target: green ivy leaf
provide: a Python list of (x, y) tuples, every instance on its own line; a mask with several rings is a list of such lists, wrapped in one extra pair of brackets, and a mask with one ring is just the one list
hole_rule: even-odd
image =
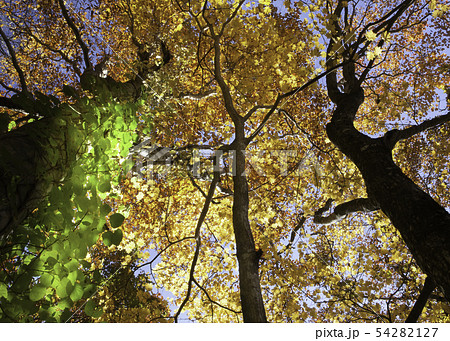
[(108, 204), (103, 204), (100, 209), (100, 212), (101, 216), (105, 216), (109, 214), (110, 213), (112, 209), (111, 208)]
[(123, 234), (122, 230), (118, 229), (115, 231), (108, 231), (104, 233), (103, 234), (102, 236), (104, 244), (107, 246), (111, 246), (112, 244), (117, 245), (119, 245), (122, 240), (123, 236)]
[(80, 284), (76, 283), (71, 294), (70, 295), (70, 299), (75, 302), (81, 299), (84, 293), (83, 288)]
[(113, 244), (115, 245), (119, 245), (122, 240), (123, 236), (123, 233), (121, 229), (117, 229), (117, 230), (113, 232), (112, 239), (111, 239)]
[(96, 318), (100, 317), (103, 313), (102, 309), (97, 307), (95, 302), (91, 300), (90, 300), (86, 303), (85, 307), (85, 311), (86, 315)]
[(22, 292), (26, 290), (30, 284), (32, 279), (32, 276), (29, 274), (23, 274), (19, 276), (19, 277), (15, 282), (13, 286), (16, 291)]
[(71, 309), (69, 308), (73, 307), (73, 302), (70, 298), (69, 296), (58, 302), (57, 307), (59, 311), (67, 309)]
[(7, 287), (5, 283), (0, 282), (0, 298), (3, 297), (7, 298), (8, 294)]
[(111, 185), (110, 180), (107, 180), (103, 182), (98, 186), (98, 190), (103, 193), (109, 192), (111, 189)]
[(118, 213), (114, 213), (114, 214), (110, 216), (110, 223), (113, 228), (115, 228), (121, 226), (124, 221), (125, 217), (122, 214)]
[(112, 231), (108, 231), (104, 233), (103, 233), (102, 237), (104, 245), (108, 246), (108, 247), (112, 245), (112, 237), (113, 235)]
[(64, 264), (64, 267), (70, 272), (76, 271), (78, 268), (79, 264), (78, 260), (74, 259), (73, 259), (68, 262), (69, 263)]
[(78, 258), (78, 259), (82, 259), (86, 257), (87, 253), (87, 247), (83, 246), (80, 246), (78, 249), (74, 250), (74, 256)]
[(56, 293), (60, 298), (64, 298), (68, 296), (72, 291), (73, 290), (73, 286), (69, 279), (67, 278), (63, 278), (59, 284), (56, 289)]
[(40, 279), (40, 283), (44, 286), (48, 287), (52, 284), (53, 280), (53, 276), (47, 273), (45, 273), (41, 275)]
[(29, 296), (30, 300), (35, 301), (37, 301), (41, 299), (45, 296), (47, 288), (46, 286), (40, 285), (35, 285), (31, 290)]

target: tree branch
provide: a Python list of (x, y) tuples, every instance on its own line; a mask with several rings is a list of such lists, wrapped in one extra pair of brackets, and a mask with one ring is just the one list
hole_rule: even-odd
[(5, 89), (9, 91), (11, 91), (18, 94), (19, 92), (20, 94), (20, 90), (17, 89), (9, 86), (1, 80), (0, 81), (0, 86), (1, 86)]
[[(359, 79), (356, 78), (355, 71), (355, 63), (357, 59), (363, 56), (371, 42), (367, 40), (364, 35), (371, 26), (376, 26), (372, 31), (378, 34), (383, 31), (389, 32), (395, 22), (406, 10), (410, 6), (414, 3), (414, 0), (406, 0), (400, 4), (381, 18), (373, 22), (366, 25), (359, 34), (356, 42), (346, 48), (343, 52), (343, 73), (344, 79), (348, 87), (349, 92), (361, 86), (375, 62), (375, 59), (370, 60), (368, 64), (363, 71)], [(331, 37), (327, 49), (327, 55), (326, 66), (329, 71), (336, 63), (336, 52), (331, 55), (335, 43), (343, 44), (341, 40), (343, 33), (338, 21), (343, 10), (342, 1), (339, 2), (332, 16), (338, 18), (334, 23), (335, 34)], [(328, 96), (333, 102), (337, 104), (340, 98), (342, 93), (338, 88), (337, 77), (336, 73), (331, 73), (327, 75), (327, 83)], [(381, 48), (385, 42), (383, 38), (378, 42), (377, 46)], [(358, 47), (365, 42), (365, 45), (361, 48)]]
[(317, 224), (328, 225), (339, 221), (345, 218), (349, 214), (359, 212), (369, 212), (374, 211), (379, 209), (378, 204), (371, 199), (367, 198), (359, 198), (337, 205), (332, 213), (324, 217), (323, 212), (328, 211), (333, 201), (332, 199), (328, 199), (324, 207), (320, 209), (315, 213), (313, 221)]
[(272, 109), (273, 107), (273, 105), (255, 105), (254, 107), (250, 109), (244, 117), (244, 121), (247, 121), (251, 116), (253, 114), (260, 109)]
[(220, 40), (223, 30), (218, 34), (215, 33), (213, 25), (209, 22), (204, 14), (207, 4), (206, 0), (203, 9), (203, 16), (209, 29), (212, 38), (214, 43), (214, 77), (218, 84), (222, 92), (226, 110), (230, 117), (234, 121), (235, 126), (240, 125), (242, 119), (237, 112), (234, 105), (229, 86), (226, 83), (222, 75), (221, 66), (221, 57)]
[(32, 33), (31, 28), (27, 27), (27, 33), (37, 42), (44, 47), (48, 49), (52, 52), (57, 54), (72, 67), (75, 73), (79, 76), (82, 74), (75, 61), (70, 59), (65, 53), (58, 49), (56, 49), (49, 44), (46, 43), (34, 34)]
[(73, 32), (76, 38), (76, 39), (82, 50), (84, 59), (85, 65), (87, 69), (93, 69), (89, 56), (89, 50), (87, 46), (84, 42), (81, 36), (80, 32), (70, 17), (64, 3), (64, 0), (58, 0), (59, 5), (61, 9), (61, 11), (66, 22)]
[[(336, 33), (331, 37), (327, 47), (326, 56), (326, 67), (327, 71), (335, 69), (336, 63), (336, 52), (332, 53), (334, 45), (339, 40), (337, 35), (341, 30), (338, 21), (335, 19), (333, 23)], [(329, 97), (333, 103), (337, 103), (339, 100), (342, 94), (338, 89), (337, 76), (336, 72), (328, 72), (326, 78), (327, 91)], [(332, 17), (336, 18), (340, 18), (343, 6), (340, 0), (339, 2), (332, 16)]]
[(229, 16), (222, 26), (221, 30), (218, 35), (221, 36), (222, 36), (227, 25), (234, 19), (237, 14), (239, 10), (242, 6), (244, 4), (245, 0), (241, 0), (238, 4), (236, 8), (233, 13)]
[(194, 277), (193, 281), (205, 294), (210, 302), (226, 310), (227, 310), (236, 314), (242, 314), (242, 311), (236, 311), (230, 308), (226, 307), (219, 303), (213, 300), (208, 293), (198, 282)]
[(382, 17), (374, 22), (368, 24), (363, 28), (359, 34), (354, 46), (352, 47), (356, 47), (366, 41), (366, 39), (364, 35), (370, 27), (378, 25), (377, 27), (373, 29), (373, 32), (378, 33), (384, 28), (388, 25), (392, 25), (415, 0), (405, 0)]
[(297, 233), (303, 226), (306, 221), (307, 217), (302, 214), (298, 219), (297, 223), (293, 230), (292, 230), (290, 235), (290, 239), (288, 243), (282, 250), (278, 252), (278, 255), (280, 255), (286, 251), (290, 248), (291, 248), (297, 234)]
[[(245, 141), (246, 145), (248, 145), (259, 133), (267, 122), (271, 116), (275, 111), (277, 108), (277, 107), (281, 100), (281, 96), (279, 94), (276, 99), (274, 104), (272, 105), (270, 110), (269, 111), (265, 116), (258, 127), (255, 130)], [(246, 117), (248, 115), (247, 113)]]
[[(150, 72), (154, 72), (158, 71), (161, 67), (165, 65), (171, 60), (172, 56), (164, 41), (158, 39), (160, 46), (162, 54), (163, 54), (161, 63), (155, 64), (151, 67), (147, 69), (144, 69), (144, 76), (147, 77), (147, 76)], [(142, 60), (140, 61), (144, 62), (147, 60)]]
[(431, 294), (435, 290), (436, 286), (434, 282), (428, 275), (425, 280), (424, 285), (414, 305), (404, 323), (416, 323), (421, 314)]
[(202, 211), (198, 220), (195, 232), (196, 248), (193, 259), (191, 265), (189, 277), (187, 293), (185, 298), (179, 308), (174, 318), (175, 322), (178, 323), (178, 318), (181, 312), (185, 305), (189, 300), (192, 288), (192, 284), (195, 279), (194, 277), (195, 267), (198, 260), (199, 253), (201, 244), (200, 231), (202, 225), (207, 213), (214, 194), (215, 190), (217, 184), (220, 179), (220, 176), (218, 172), (214, 172), (214, 177), (211, 183)]
[(204, 99), (217, 94), (215, 90), (209, 90), (207, 91), (198, 93), (186, 92), (182, 92), (176, 97), (179, 98), (184, 98), (192, 100), (199, 100)]
[(8, 50), (14, 67), (19, 77), (20, 82), (22, 90), (22, 92), (27, 93), (28, 93), (25, 77), (23, 72), (19, 64), (14, 50), (8, 38), (0, 26), (0, 34), (6, 45)]
[(9, 98), (5, 97), (0, 97), (0, 108), (9, 109), (23, 113), (29, 115), (30, 113), (21, 106)]
[(170, 242), (169, 240), (169, 244), (160, 251), (149, 261), (144, 263), (137, 266), (136, 265), (136, 270), (148, 265), (150, 265), (163, 253), (172, 246), (176, 244), (184, 241), (190, 239), (195, 239), (195, 237), (185, 237), (181, 239), (173, 242)]
[(110, 96), (121, 102), (135, 101), (137, 99), (142, 95), (142, 86), (144, 84), (145, 79), (150, 72), (156, 72), (164, 65), (170, 61), (171, 55), (164, 42), (160, 41), (163, 56), (161, 64), (156, 64), (151, 67), (146, 67), (138, 73), (136, 73), (136, 77), (126, 82), (119, 82), (108, 76), (105, 78), (101, 77), (92, 69), (86, 69), (80, 77), (80, 83), (83, 89), (88, 90), (96, 96), (102, 89), (106, 88), (109, 92)]
[(311, 79), (307, 82), (301, 86), (294, 89), (288, 92), (278, 95), (273, 105), (259, 105), (255, 106), (247, 112), (243, 119), (244, 122), (250, 118), (253, 113), (260, 109), (270, 109), (268, 113), (265, 116), (260, 124), (256, 129), (246, 140), (247, 145), (256, 137), (267, 122), (275, 110), (282, 110), (277, 108), (282, 99), (292, 96), (299, 92), (304, 90), (325, 76), (332, 73), (336, 69), (344, 65), (344, 63), (341, 63), (323, 72), (317, 76)]
[(385, 134), (382, 138), (387, 146), (391, 149), (395, 148), (396, 143), (402, 140), (407, 139), (417, 134), (425, 131), (431, 128), (433, 128), (450, 121), (450, 111), (447, 114), (435, 117), (434, 119), (427, 120), (418, 125), (412, 126), (408, 128), (402, 130), (394, 129), (387, 132)]

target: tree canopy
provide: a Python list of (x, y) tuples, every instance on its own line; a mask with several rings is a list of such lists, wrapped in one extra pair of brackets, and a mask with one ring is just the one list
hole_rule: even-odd
[(117, 322), (179, 322), (183, 316), (202, 322), (448, 322), (450, 293), (449, 134), (450, 60), (448, 54), (450, 21), (448, 0), (410, 0), (389, 2), (376, 0), (241, 1), (125, 0), (16, 0), (1, 3), (0, 57), (0, 321)]

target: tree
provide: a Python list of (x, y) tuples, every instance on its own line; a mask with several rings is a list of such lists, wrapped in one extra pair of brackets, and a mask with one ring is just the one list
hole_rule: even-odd
[[(12, 123), (1, 136), (3, 194), (1, 206), (5, 272), (2, 289), (4, 318), (13, 320), (39, 310), (44, 317), (61, 318), (73, 313), (74, 306), (88, 298), (95, 283), (86, 250), (95, 243), (112, 260), (118, 247), (130, 257), (139, 249), (140, 267), (150, 265), (155, 284), (173, 292), (177, 309), (172, 317), (176, 322), (184, 309), (198, 321), (343, 321), (404, 321), (427, 274), (427, 285), (408, 321), (417, 319), (428, 297), (439, 303), (426, 306), (422, 318), (432, 321), (445, 321), (449, 288), (447, 257), (449, 220), (446, 170), (448, 165), (447, 135), (448, 109), (439, 107), (444, 87), (448, 82), (448, 58), (442, 50), (448, 39), (447, 2), (404, 1), (388, 4), (378, 1), (317, 1), (277, 4), (266, 1), (247, 4), (243, 1), (147, 2), (128, 0), (77, 5), (59, 0), (34, 2), (40, 15), (32, 14), (15, 3), (1, 8), (12, 24), (2, 31), (5, 63), (16, 75), (2, 82), (5, 95), (0, 101)], [(52, 68), (27, 68), (25, 62), (37, 58), (33, 46), (41, 50), (42, 65), (51, 64)], [(55, 258), (52, 253), (65, 247), (80, 251)], [(10, 311), (12, 299), (22, 302), (22, 311)], [(64, 33), (62, 41), (47, 38), (50, 31)], [(65, 275), (75, 272), (74, 282), (59, 284)], [(135, 162), (134, 176), (128, 174), (131, 162), (119, 163), (126, 158)], [(29, 290), (24, 296), (14, 289), (18, 283)], [(146, 260), (145, 251), (154, 249), (157, 256)], [(57, 308), (39, 303), (41, 299), (59, 304)], [(132, 65), (130, 76), (119, 65)], [(49, 83), (37, 81), (48, 75), (54, 76)], [(50, 275), (60, 279), (58, 283), (44, 279)], [(30, 269), (36, 275), (21, 280)], [(106, 220), (113, 230), (103, 231)]]
[[(445, 263), (446, 251), (450, 245), (450, 214), (430, 196), (407, 177), (392, 159), (392, 150), (400, 140), (407, 139), (427, 129), (448, 121), (450, 117), (450, 113), (424, 122), (416, 126), (400, 130), (389, 130), (382, 137), (372, 138), (354, 128), (354, 121), (359, 108), (364, 101), (364, 92), (361, 85), (375, 61), (368, 56), (371, 60), (358, 77), (353, 53), (357, 54), (355, 47), (346, 47), (343, 52), (344, 64), (342, 70), (344, 85), (344, 93), (338, 89), (336, 73), (327, 74), (327, 88), (329, 97), (336, 105), (331, 121), (327, 126), (327, 133), (331, 141), (356, 164), (362, 175), (367, 189), (368, 199), (359, 199), (357, 210), (368, 210), (381, 209), (399, 231), (421, 269), (437, 283), (447, 299), (450, 298), (450, 282), (448, 278), (448, 267)], [(414, 2), (406, 0), (385, 16), (384, 20), (368, 32), (376, 35), (384, 32), (389, 33), (398, 17)], [(327, 49), (328, 68), (332, 67), (335, 58), (330, 54), (333, 49), (333, 41)], [(342, 27), (335, 22), (336, 32), (348, 31), (349, 27)], [(335, 12), (337, 18), (341, 16), (343, 6), (339, 3)], [(384, 44), (385, 39), (381, 38), (377, 45), (380, 49)]]
[[(1, 277), (2, 319), (8, 321), (31, 320), (36, 312), (40, 319), (64, 321), (71, 316), (74, 302), (88, 299), (96, 289), (90, 270), (91, 264), (85, 260), (88, 248), (95, 244), (102, 233), (111, 208), (100, 199), (120, 177), (120, 158), (125, 158), (133, 142), (132, 135), (140, 123), (136, 111), (143, 102), (143, 80), (151, 73), (156, 71), (171, 58), (163, 41), (158, 41), (162, 54), (162, 60), (156, 64), (150, 64), (148, 51), (136, 41), (136, 61), (140, 63), (138, 74), (123, 81), (117, 81), (107, 75), (106, 58), (96, 64), (91, 61), (93, 53), (84, 40), (74, 20), (63, 2), (36, 1), (31, 3), (12, 2), (2, 5), (2, 15), (10, 19), (10, 25), (0, 31), (5, 48), (2, 55), (6, 66), (11, 65), (16, 75), (2, 83), (5, 91), (14, 95), (1, 97), (1, 107), (6, 109), (7, 132), (1, 131), (1, 179), (0, 228), (2, 239), (2, 261), (3, 271)], [(110, 226), (115, 230), (104, 232), (103, 241), (109, 245), (120, 243), (122, 233), (118, 228), (125, 218), (118, 211), (109, 217)], [(78, 78), (76, 87), (64, 84)], [(60, 80), (61, 84), (50, 89), (54, 80)], [(58, 41), (57, 32), (67, 38)], [(72, 66), (72, 74), (63, 67)], [(22, 62), (28, 62), (28, 69), (23, 68)], [(41, 63), (37, 72), (34, 63)], [(50, 61), (54, 61), (50, 68), (46, 66)]]

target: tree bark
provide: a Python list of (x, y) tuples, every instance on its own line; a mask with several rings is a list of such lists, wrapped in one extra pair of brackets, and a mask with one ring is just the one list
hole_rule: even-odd
[[(28, 123), (21, 127), (5, 134), (0, 134), (0, 236), (6, 234), (20, 224), (45, 196), (49, 192), (53, 181), (59, 181), (66, 173), (69, 162), (66, 148), (67, 130), (61, 126), (55, 127), (56, 115), (62, 114), (60, 107), (55, 109), (55, 113), (32, 123)], [(140, 98), (143, 92), (144, 80), (150, 73), (158, 71), (161, 67), (170, 61), (171, 55), (164, 43), (160, 42), (163, 58), (163, 63), (145, 68), (141, 74), (126, 82), (119, 82), (110, 77), (102, 78), (89, 67), (80, 77), (80, 84), (84, 90), (88, 90), (95, 96), (107, 96), (119, 102), (133, 102)], [(50, 113), (34, 112), (38, 107), (34, 98), (27, 93), (20, 94), (27, 99), (27, 105), (20, 105), (19, 101), (4, 97), (0, 97), (0, 108), (8, 109), (30, 115), (44, 116)], [(49, 159), (55, 159), (44, 154), (45, 149), (41, 146), (49, 146), (50, 139), (59, 146), (51, 146), (53, 153), (58, 152), (57, 161), (49, 164)], [(70, 110), (79, 110), (76, 102)], [(67, 120), (62, 115), (59, 119)], [(73, 123), (66, 122), (67, 126)]]
[(0, 234), (4, 234), (11, 230), (13, 226), (21, 222), (27, 214), (28, 210), (24, 209), (27, 199), (35, 187), (36, 181), (35, 168), (36, 170), (36, 162), (39, 155), (38, 145), (26, 134), (17, 131), (0, 136)]
[(333, 114), (331, 121), (326, 128), (328, 136), (333, 143), (348, 157), (353, 161), (362, 174), (369, 198), (376, 201), (381, 209), (389, 218), (400, 233), (413, 256), (420, 267), (436, 284), (443, 292), (446, 298), (450, 302), (450, 214), (404, 174), (392, 159), (392, 147), (382, 138), (372, 138), (359, 132), (352, 123), (359, 107), (364, 101), (363, 89), (359, 88), (347, 94), (341, 94), (336, 102), (337, 106)]
[(49, 164), (49, 157), (42, 146), (48, 144), (49, 138), (53, 138), (54, 143), (65, 145), (64, 134), (59, 127), (55, 127), (52, 119), (47, 118), (26, 125), (0, 136), (0, 236), (5, 235), (20, 224), (45, 196), (51, 188), (53, 182), (61, 179), (67, 170), (62, 166), (67, 163), (62, 148), (54, 148), (53, 152), (62, 151), (57, 164)]
[(255, 245), (248, 218), (249, 201), (248, 192), (248, 185), (245, 173), (245, 149), (246, 145), (243, 141), (242, 143), (236, 143), (234, 177), (233, 175), (234, 186), (233, 219), (233, 225), (236, 242), (237, 254), (239, 269), (240, 295), (244, 322), (267, 322), (261, 291), (259, 272), (259, 258), (255, 249)]

